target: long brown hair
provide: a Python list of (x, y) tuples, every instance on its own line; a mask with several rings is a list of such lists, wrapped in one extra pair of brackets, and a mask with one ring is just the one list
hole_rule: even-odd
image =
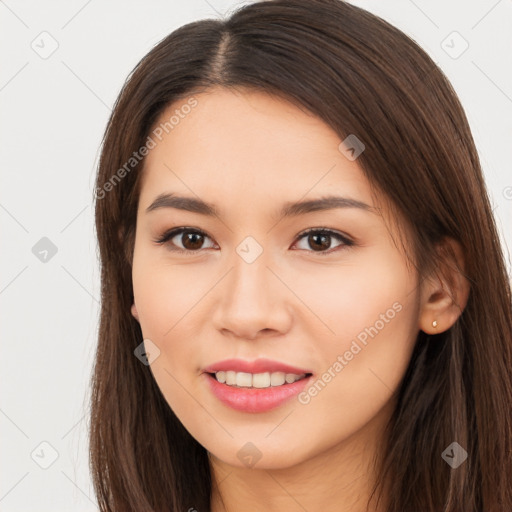
[[(512, 510), (512, 328), (511, 293), (500, 243), (475, 146), (462, 106), (445, 75), (416, 43), (381, 18), (340, 0), (271, 0), (243, 6), (225, 20), (202, 20), (180, 27), (155, 46), (132, 71), (119, 95), (104, 135), (95, 192), (96, 225), (101, 263), (101, 315), (96, 359), (91, 384), (90, 464), (94, 486), (101, 511), (209, 511), (212, 482), (207, 451), (190, 435), (167, 404), (149, 370), (133, 354), (143, 337), (139, 324), (129, 313), (133, 298), (131, 267), (141, 171), (145, 159), (125, 165), (146, 142), (156, 121), (170, 103), (215, 86), (256, 89), (278, 95), (323, 119), (343, 139), (353, 133), (365, 143), (365, 150), (357, 160), (368, 179), (413, 226), (415, 264), (420, 277), (441, 263), (436, 247), (445, 236), (456, 240), (462, 248), (471, 293), (463, 313), (449, 331), (430, 337), (420, 331), (409, 366), (397, 394), (397, 407), (388, 428), (389, 440), (379, 459), (380, 493), (385, 487), (389, 500), (386, 512), (503, 512)], [(467, 460), (454, 470), (440, 456), (453, 441), (467, 450)]]

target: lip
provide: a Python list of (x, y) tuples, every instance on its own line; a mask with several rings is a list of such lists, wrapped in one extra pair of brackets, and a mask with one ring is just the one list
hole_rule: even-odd
[(229, 359), (217, 362), (203, 369), (203, 372), (208, 373), (214, 373), (218, 371), (230, 371), (250, 373), (255, 374), (269, 372), (269, 373), (278, 372), (291, 373), (299, 375), (306, 373), (314, 373), (310, 370), (291, 366), (287, 364), (272, 360), (263, 358), (260, 358), (253, 361), (247, 361), (240, 359)]
[[(269, 411), (282, 405), (301, 392), (314, 376), (310, 375), (291, 384), (285, 384), (281, 386), (262, 388), (239, 388), (231, 386), (218, 382), (214, 376), (205, 372), (203, 375), (207, 382), (212, 393), (225, 405), (235, 410), (248, 413), (261, 413)], [(289, 373), (295, 373), (295, 370)]]

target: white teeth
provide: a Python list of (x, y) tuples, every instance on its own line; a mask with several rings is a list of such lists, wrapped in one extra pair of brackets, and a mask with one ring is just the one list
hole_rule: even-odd
[(219, 371), (215, 373), (217, 381), (231, 386), (242, 387), (246, 387), (263, 388), (280, 386), (286, 383), (290, 384), (305, 377), (306, 373), (300, 375), (281, 372), (269, 372), (254, 374), (244, 372), (224, 371)]
[(239, 387), (248, 387), (252, 386), (252, 376), (250, 373), (238, 372), (236, 374), (236, 385)]
[[(285, 373), (283, 372), (275, 372), (270, 375), (270, 382), (271, 386), (276, 386), (283, 385), (285, 382)], [(289, 375), (293, 377), (293, 374), (289, 374)]]
[(269, 373), (265, 373), (255, 374), (252, 377), (252, 387), (259, 388), (265, 388), (270, 386), (271, 384), (271, 378)]

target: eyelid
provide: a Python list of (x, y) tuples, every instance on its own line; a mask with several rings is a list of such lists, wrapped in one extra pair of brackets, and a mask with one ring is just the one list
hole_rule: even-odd
[[(201, 229), (185, 226), (168, 229), (160, 236), (153, 240), (156, 244), (163, 245), (167, 244), (170, 240), (176, 236), (185, 232), (189, 232), (203, 235), (213, 240), (213, 238), (208, 233)], [(182, 249), (179, 247), (171, 249), (173, 252), (190, 253), (199, 253), (204, 249), (200, 249), (196, 251)]]
[(313, 227), (305, 230), (298, 234), (296, 238), (298, 240), (292, 245), (295, 245), (305, 237), (311, 233), (327, 234), (328, 235), (339, 240), (342, 244), (334, 248), (331, 248), (325, 251), (319, 251), (305, 250), (306, 254), (307, 253), (317, 254), (321, 256), (326, 256), (338, 252), (342, 250), (356, 245), (355, 241), (349, 236), (337, 230), (325, 227)]
[[(334, 238), (337, 238), (342, 244), (332, 249), (332, 248), (325, 251), (310, 251), (302, 249), (298, 249), (300, 250), (320, 255), (328, 255), (339, 250), (337, 247), (350, 247), (356, 245), (355, 241), (349, 236), (343, 233), (333, 229), (325, 227), (313, 227), (305, 230), (296, 235), (295, 242), (292, 244), (295, 245), (305, 237), (311, 233), (315, 233), (326, 234)], [(187, 232), (203, 235), (212, 240), (215, 240), (208, 233), (201, 229), (185, 226), (168, 229), (159, 237), (153, 240), (156, 244), (163, 245), (167, 244), (171, 239), (180, 234)], [(188, 254), (200, 253), (206, 249), (191, 250), (183, 249), (179, 247), (175, 247), (169, 250), (178, 253), (190, 253)]]

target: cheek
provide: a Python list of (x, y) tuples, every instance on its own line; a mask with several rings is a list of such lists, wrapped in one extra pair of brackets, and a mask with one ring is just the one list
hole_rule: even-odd
[(183, 389), (179, 384), (189, 387), (188, 382), (196, 376), (193, 372), (199, 369), (196, 363), (201, 360), (201, 351), (205, 349), (201, 341), (205, 337), (199, 334), (200, 323), (193, 320), (201, 315), (201, 309), (205, 303), (204, 298), (211, 287), (211, 275), (202, 279), (193, 265), (174, 265), (156, 258), (151, 254), (145, 254), (142, 249), (134, 258), (133, 275), (133, 288), (143, 337), (152, 341), (159, 348), (159, 354), (150, 367), (156, 381), (172, 408), (179, 407), (181, 400), (189, 402), (190, 396), (183, 393)]
[(407, 314), (398, 314), (398, 309), (406, 309), (407, 304), (416, 299), (417, 279), (408, 272), (404, 262), (395, 251), (384, 250), (358, 254), (344, 262), (334, 265), (319, 265), (314, 269), (311, 264), (309, 268), (288, 270), (289, 274), (284, 279), (293, 284), (293, 291), (309, 309), (310, 313), (307, 321), (309, 326), (313, 325), (315, 317), (319, 335), (326, 339), (331, 338), (333, 343), (339, 346), (376, 324), (380, 331), (383, 325), (388, 326), (390, 319), (393, 324), (401, 324)]
[[(144, 339), (148, 339), (158, 347), (159, 354), (149, 367), (157, 385), (172, 410), (186, 425), (197, 420), (186, 417), (191, 408), (189, 389), (191, 377), (191, 364), (197, 360), (198, 351), (192, 341), (199, 338), (191, 329), (192, 325), (186, 320), (195, 312), (194, 306), (207, 289), (207, 286), (194, 286), (194, 276), (183, 267), (171, 266), (156, 262), (143, 261), (139, 258), (137, 262), (134, 258), (133, 286), (140, 324)], [(194, 410), (196, 415), (201, 411)]]
[(139, 254), (135, 253), (132, 278), (134, 295), (142, 329), (145, 337), (162, 339), (166, 337), (171, 337), (174, 329), (182, 323), (180, 319), (186, 319), (187, 314), (207, 291), (207, 283), (201, 283), (191, 266), (183, 265), (174, 265), (164, 261), (148, 251), (140, 250)]
[[(419, 312), (417, 281), (415, 276), (410, 274), (400, 256), (393, 252), (383, 251), (370, 257), (361, 258), (356, 265), (344, 266), (315, 275), (315, 287), (311, 287), (312, 277), (303, 276), (295, 280), (297, 289), (301, 289), (306, 303), (324, 324), (312, 350), (321, 355), (322, 367), (315, 385), (307, 389), (302, 401), (304, 405), (316, 403), (316, 407), (328, 409), (333, 403), (340, 406), (332, 411), (339, 421), (346, 424), (348, 410), (352, 420), (364, 422), (373, 416), (389, 399), (406, 371), (417, 335), (417, 320)], [(309, 338), (314, 339), (312, 330)], [(311, 291), (306, 295), (306, 288)]]

